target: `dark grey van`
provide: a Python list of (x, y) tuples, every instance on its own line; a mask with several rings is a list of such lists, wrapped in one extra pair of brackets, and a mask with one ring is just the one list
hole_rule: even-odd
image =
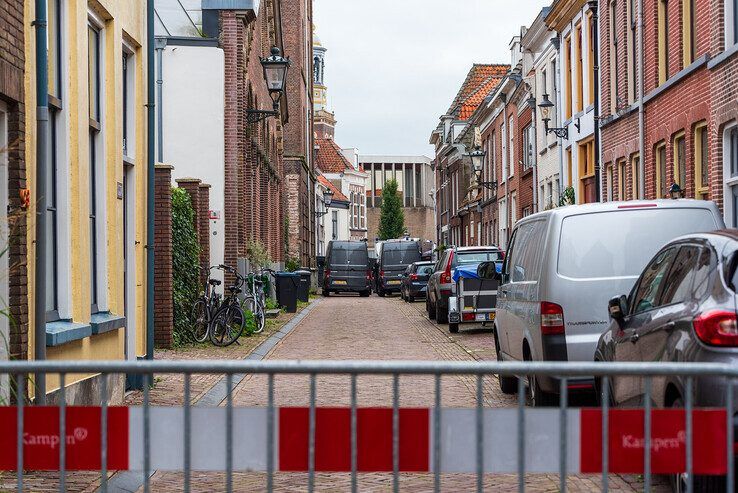
[(360, 241), (333, 241), (328, 243), (322, 291), (323, 296), (328, 296), (332, 292), (356, 292), (363, 296), (369, 296), (371, 292), (371, 271), (369, 265), (368, 251), (366, 242)]
[(382, 243), (378, 259), (377, 295), (384, 296), (388, 293), (397, 292), (401, 292), (402, 275), (410, 264), (421, 261), (422, 257), (421, 247), (418, 241), (408, 240), (388, 240)]

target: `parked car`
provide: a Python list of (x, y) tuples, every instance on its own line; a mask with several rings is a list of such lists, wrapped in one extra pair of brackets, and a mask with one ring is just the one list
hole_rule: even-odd
[(368, 252), (366, 242), (360, 241), (340, 241), (334, 240), (329, 242), (326, 255), (324, 277), (322, 289), (323, 296), (328, 296), (332, 293), (345, 292), (356, 292), (363, 296), (369, 296), (371, 292), (371, 271), (369, 265)]
[(415, 262), (421, 261), (421, 250), (420, 243), (416, 240), (410, 240), (400, 239), (398, 240), (387, 240), (382, 243), (379, 250), (378, 263), (378, 276), (376, 280), (376, 291), (379, 296), (384, 296), (389, 293), (401, 291), (402, 275), (408, 266)]
[[(613, 295), (628, 291), (652, 255), (669, 241), (685, 234), (713, 231), (725, 227), (720, 213), (714, 202), (689, 200), (659, 200), (651, 201), (614, 202), (557, 208), (529, 216), (519, 221), (512, 233), (508, 252), (502, 268), (501, 283), (498, 292), (494, 335), (498, 358), (502, 360), (527, 360), (592, 361), (599, 338), (609, 325), (606, 303)], [(528, 400), (531, 405), (546, 405), (557, 401), (559, 389), (558, 378), (530, 376), (527, 383)], [(570, 389), (593, 388), (594, 378), (569, 379)], [(515, 378), (503, 377), (499, 382), (504, 393), (516, 392)]]
[(420, 261), (409, 265), (402, 275), (401, 288), (401, 295), (402, 299), (408, 302), (414, 302), (415, 298), (424, 297), (426, 296), (427, 285), (430, 275), (433, 271), (434, 265), (433, 261)]
[[(737, 295), (738, 291), (738, 230), (723, 230), (712, 233), (685, 236), (673, 241), (660, 250), (646, 267), (628, 295), (617, 296), (610, 300), (608, 307), (612, 322), (608, 330), (600, 337), (594, 357), (596, 361), (663, 362), (710, 362), (738, 365)], [(682, 407), (685, 402), (685, 378), (678, 376), (653, 376), (650, 387), (651, 391), (647, 396), (643, 376), (611, 376), (609, 383), (609, 403), (614, 406), (642, 405), (648, 398), (656, 407)], [(719, 377), (702, 377), (693, 379), (693, 406), (698, 407), (726, 407), (726, 379)], [(724, 478), (695, 476), (695, 491), (721, 491), (725, 489)], [(671, 481), (678, 491), (686, 491), (682, 476), (674, 476)], [(601, 382), (597, 380), (596, 385), (601, 397)]]
[(505, 254), (498, 248), (494, 246), (475, 246), (473, 247), (450, 247), (443, 251), (435, 265), (433, 274), (429, 277), (426, 300), (426, 308), (429, 318), (441, 324), (448, 323), (448, 301), (453, 289), (452, 270), (460, 265), (477, 264), (484, 261), (490, 261), (501, 260)]

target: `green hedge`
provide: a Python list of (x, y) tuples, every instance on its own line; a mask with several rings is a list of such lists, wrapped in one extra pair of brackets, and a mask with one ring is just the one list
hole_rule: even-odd
[(199, 261), (200, 247), (198, 243), (194, 227), (195, 214), (189, 194), (182, 188), (172, 188), (172, 238), (173, 252), (172, 259), (173, 275), (174, 339), (175, 345), (188, 341), (187, 333), (190, 329), (190, 317), (193, 304), (199, 293)]

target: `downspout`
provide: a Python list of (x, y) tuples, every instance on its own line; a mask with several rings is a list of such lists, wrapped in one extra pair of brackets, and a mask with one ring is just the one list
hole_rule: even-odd
[(644, 63), (643, 36), (643, 0), (638, 0), (637, 26), (639, 39), (638, 52), (638, 98), (639, 132), (639, 190), (640, 198), (645, 198), (645, 136), (644, 127), (645, 123), (644, 102), (644, 77), (643, 73)]
[(147, 221), (146, 260), (147, 277), (146, 290), (146, 326), (147, 330), (146, 339), (146, 359), (153, 359), (154, 353), (154, 227), (155, 161), (155, 87), (154, 54), (155, 43), (154, 36), (154, 0), (147, 0), (147, 205)]
[(598, 201), (602, 203), (601, 191), (600, 148), (600, 95), (599, 66), (599, 32), (598, 7), (596, 1), (591, 1), (587, 3), (592, 13), (592, 25), (593, 33), (592, 37), (594, 58), (593, 65), (594, 89), (594, 130), (595, 178), (596, 196)]
[(529, 103), (532, 113), (532, 124), (531, 122), (534, 137), (531, 146), (532, 162), (531, 162), (533, 177), (532, 175), (533, 185), (533, 212), (538, 212), (538, 190), (539, 186), (538, 182), (537, 161), (537, 123), (535, 91), (531, 86), (531, 95), (529, 99)]
[(156, 85), (157, 98), (156, 96), (157, 127), (157, 162), (164, 162), (163, 151), (163, 51), (167, 44), (167, 38), (155, 38), (155, 43), (157, 70)]
[[(556, 37), (551, 39), (551, 41), (556, 51), (556, 55), (554, 61), (556, 68), (556, 75), (557, 89), (555, 97), (556, 97), (556, 126), (561, 128), (561, 121), (560, 116), (562, 110), (560, 68), (560, 41), (558, 31)], [(564, 191), (564, 157), (563, 140), (561, 137), (557, 137), (557, 144), (559, 156), (558, 198), (560, 203), (562, 199)], [(559, 204), (554, 204), (558, 206)]]
[[(46, 360), (46, 270), (47, 242), (46, 238), (47, 186), (46, 181), (50, 142), (48, 106), (48, 65), (47, 42), (47, 9), (46, 0), (35, 0), (36, 19), (34, 20), (36, 49), (35, 57), (36, 69), (36, 98), (37, 102), (36, 115), (37, 124), (36, 173), (36, 225), (35, 229), (36, 245), (35, 251), (34, 328), (34, 358), (38, 361)], [(46, 374), (39, 372), (35, 374), (35, 404), (42, 405), (46, 404)]]

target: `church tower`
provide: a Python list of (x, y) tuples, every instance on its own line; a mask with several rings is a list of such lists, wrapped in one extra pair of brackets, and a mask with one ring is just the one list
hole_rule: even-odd
[(315, 26), (313, 26), (313, 95), (314, 117), (314, 130), (316, 139), (333, 139), (334, 135), (336, 121), (334, 114), (327, 109), (327, 88), (324, 83), (325, 65), (325, 55), (327, 48), (323, 47), (319, 38), (315, 33)]

